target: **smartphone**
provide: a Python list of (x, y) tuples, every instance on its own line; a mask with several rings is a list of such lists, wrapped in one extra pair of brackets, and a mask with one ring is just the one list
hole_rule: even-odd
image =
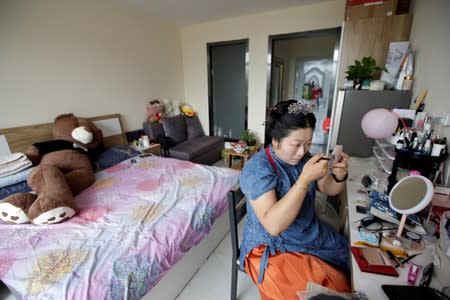
[(341, 145), (335, 145), (331, 154), (331, 163), (336, 163), (340, 161), (341, 159), (341, 154), (343, 150), (343, 146)]
[(370, 211), (370, 208), (366, 206), (364, 206), (356, 205), (356, 211), (357, 213), (366, 214)]

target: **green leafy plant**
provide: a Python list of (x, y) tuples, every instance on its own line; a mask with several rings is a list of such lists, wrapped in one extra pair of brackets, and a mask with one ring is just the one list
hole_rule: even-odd
[(221, 156), (225, 163), (225, 165), (228, 165), (228, 159), (229, 157), (227, 152), (226, 149), (223, 149), (221, 153)]
[(345, 77), (349, 80), (354, 80), (354, 85), (362, 83), (365, 80), (371, 80), (375, 72), (382, 71), (388, 71), (385, 67), (378, 66), (375, 59), (370, 56), (368, 57), (363, 57), (361, 61), (355, 59), (355, 64), (349, 66), (346, 72), (347, 76)]
[(249, 129), (245, 130), (244, 130), (241, 135), (242, 139), (247, 145), (248, 146), (254, 146), (256, 143), (256, 134), (252, 131)]

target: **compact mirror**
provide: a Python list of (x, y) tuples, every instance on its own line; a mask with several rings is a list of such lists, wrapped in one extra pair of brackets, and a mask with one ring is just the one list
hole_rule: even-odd
[(431, 181), (426, 177), (418, 175), (412, 175), (403, 178), (394, 185), (389, 195), (389, 203), (392, 209), (401, 214), (402, 216), (397, 234), (397, 237), (401, 237), (401, 235), (407, 216), (408, 215), (416, 213), (420, 211), (426, 207), (432, 199), (434, 191), (434, 187)]

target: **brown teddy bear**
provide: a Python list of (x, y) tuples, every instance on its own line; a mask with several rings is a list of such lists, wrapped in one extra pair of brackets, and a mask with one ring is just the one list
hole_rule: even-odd
[(94, 182), (94, 173), (91, 161), (103, 148), (103, 139), (102, 132), (90, 120), (76, 117), (72, 114), (64, 114), (55, 118), (53, 130), (54, 140), (36, 143), (25, 152), (26, 156), (30, 159), (35, 167), (31, 172), (27, 180), (34, 193), (20, 193), (9, 196), (0, 203), (0, 218), (6, 222), (19, 224), (31, 222), (37, 225), (58, 223), (71, 218), (76, 212), (76, 207), (74, 197)]

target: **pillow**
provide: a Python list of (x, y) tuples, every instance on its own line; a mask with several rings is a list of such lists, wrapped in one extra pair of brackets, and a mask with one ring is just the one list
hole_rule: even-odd
[(205, 134), (203, 130), (203, 128), (197, 115), (193, 117), (189, 117), (185, 118), (186, 125), (187, 129), (187, 139), (190, 139), (198, 137), (205, 136)]
[(176, 144), (180, 143), (187, 140), (186, 124), (184, 118), (181, 114), (176, 116), (162, 119), (162, 123), (165, 133), (165, 135), (171, 137)]
[(97, 156), (94, 163), (94, 171), (96, 172), (108, 168), (117, 164), (123, 161), (132, 157), (142, 154), (128, 145), (116, 145), (107, 149)]

